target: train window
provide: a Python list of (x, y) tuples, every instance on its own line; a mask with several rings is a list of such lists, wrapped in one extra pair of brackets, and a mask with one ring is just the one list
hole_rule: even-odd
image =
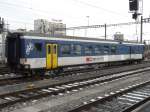
[(134, 50), (135, 48), (135, 54), (138, 53), (138, 46), (135, 46)]
[(70, 45), (64, 44), (62, 45), (61, 46), (61, 51), (62, 55), (67, 56), (65, 55), (70, 55), (71, 54)]
[(111, 48), (111, 54), (116, 54), (117, 47), (114, 45), (112, 45)]
[(105, 45), (104, 44), (104, 49), (109, 49), (109, 46)]
[(143, 49), (143, 47), (141, 46), (139, 46), (139, 52), (141, 53)]
[(141, 52), (140, 47), (141, 46), (137, 46), (137, 54)]
[(81, 55), (82, 46), (80, 45), (73, 45), (73, 54), (77, 55)]
[(109, 54), (109, 46), (104, 45), (106, 46), (102, 47), (104, 48), (104, 54)]
[(132, 45), (131, 50), (131, 54), (135, 54), (136, 52), (136, 47), (135, 49)]
[(36, 43), (35, 42), (34, 47), (36, 50), (36, 51), (41, 52), (42, 50), (42, 43)]
[(92, 46), (85, 46), (85, 50), (84, 48), (85, 52), (85, 55), (91, 55), (93, 50)]
[(101, 46), (95, 46), (94, 49), (95, 54), (102, 54), (102, 51)]

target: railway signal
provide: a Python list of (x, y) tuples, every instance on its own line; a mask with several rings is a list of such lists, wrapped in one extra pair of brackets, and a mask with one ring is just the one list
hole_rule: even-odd
[(0, 16), (0, 33), (3, 32), (4, 28), (4, 18), (1, 18)]
[(136, 13), (132, 14), (132, 18), (136, 20), (138, 16), (139, 15), (135, 12)]
[(143, 5), (142, 6), (141, 8), (141, 4), (143, 4), (143, 2), (142, 0), (129, 0), (129, 9), (132, 14), (132, 18), (136, 20), (137, 20), (138, 16), (143, 14), (141, 13), (143, 12), (139, 12), (140, 8), (143, 9)]
[(139, 10), (139, 0), (129, 0), (129, 10), (131, 11), (135, 11)]

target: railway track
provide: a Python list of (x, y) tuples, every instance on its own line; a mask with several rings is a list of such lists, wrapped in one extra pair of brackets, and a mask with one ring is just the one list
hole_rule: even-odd
[[(80, 77), (79, 75), (83, 75), (86, 74), (85, 77), (86, 78), (93, 77), (97, 77), (97, 76), (99, 77), (101, 73), (101, 77), (102, 76), (103, 76), (107, 75), (105, 76), (112, 74), (112, 73), (113, 72), (104, 74), (101, 72), (106, 72), (110, 70), (110, 71), (114, 69), (115, 72), (118, 67), (119, 70), (119, 68), (121, 69), (116, 72), (116, 73), (123, 72), (127, 70), (128, 69), (122, 70), (120, 70), (124, 67), (129, 67), (128, 65), (126, 66), (127, 65), (121, 66), (121, 67), (117, 65), (117, 66), (108, 67), (100, 68), (95, 68), (97, 69), (91, 68), (85, 68), (73, 70), (66, 71), (62, 73), (57, 76), (53, 76), (55, 77), (48, 75), (43, 75), (45, 76), (40, 75), (34, 76), (23, 76), (20, 74), (11, 73), (3, 75), (0, 75), (0, 86), (3, 86), (15, 84), (24, 83), (38, 81), (46, 79), (49, 79), (54, 78), (62, 80), (62, 78), (64, 79), (69, 77), (67, 76), (71, 76), (73, 80), (74, 79)], [(137, 64), (137, 66), (133, 65), (129, 65), (131, 66), (135, 66), (135, 69), (134, 67), (130, 69), (132, 70), (142, 68), (146, 68), (144, 67), (150, 66), (149, 62), (147, 63), (148, 62), (144, 62), (141, 64)], [(92, 72), (97, 72), (96, 74), (98, 74), (98, 75), (93, 74), (92, 76), (90, 73), (94, 73)], [(144, 65), (144, 64), (148, 64), (149, 65)], [(100, 72), (99, 75), (98, 73), (99, 72)], [(140, 67), (137, 67), (138, 66)]]
[(59, 74), (60, 75), (54, 75), (56, 76), (52, 75), (40, 75), (34, 76), (36, 75), (32, 76), (25, 76), (17, 73), (3, 72), (2, 70), (3, 68), (2, 66), (0, 66), (1, 67), (0, 69), (0, 73), (3, 75), (0, 75), (0, 86), (7, 85), (22, 83), (26, 82), (30, 82), (37, 81), (45, 79), (55, 78), (58, 77), (56, 78), (60, 77), (75, 75), (79, 73), (82, 73), (94, 71), (96, 70), (97, 71), (108, 69), (117, 67), (118, 66), (108, 67), (104, 67), (103, 69), (99, 69), (98, 67), (98, 69), (90, 68), (85, 68), (73, 70), (65, 71), (64, 72)]
[(129, 112), (135, 109), (146, 102), (146, 101), (150, 100), (150, 81), (145, 81), (147, 82), (137, 84), (123, 88), (118, 91), (114, 92), (109, 92), (111, 93), (105, 96), (99, 96), (93, 99), (92, 99), (88, 102), (83, 102), (83, 104), (67, 112)]
[[(33, 82), (31, 81), (36, 81), (49, 78), (49, 76), (41, 77), (43, 76), (25, 76), (20, 74), (14, 73), (9, 72), (11, 73), (9, 73), (5, 74), (7, 73), (0, 75), (0, 87), (10, 85), (22, 83)], [(1, 70), (0, 72), (1, 74)]]
[(0, 65), (0, 70), (1, 76), (2, 74), (6, 74), (10, 73), (10, 69), (5, 65)]
[(19, 91), (6, 94), (0, 95), (0, 107), (2, 110), (2, 108), (10, 106), (16, 103), (24, 102), (30, 100), (42, 98), (47, 96), (58, 95), (66, 92), (82, 90), (82, 89), (93, 85), (98, 86), (101, 84), (114, 80), (118, 80), (119, 78), (123, 78), (132, 75), (136, 75), (134, 74), (145, 72), (150, 70), (150, 68), (146, 68), (144, 69), (136, 70), (128, 72), (126, 72), (118, 74), (114, 74), (110, 76), (106, 76), (97, 78), (93, 78), (88, 80), (77, 81), (73, 82), (69, 82), (56, 85), (48, 86), (40, 88), (36, 88), (32, 87), (32, 85), (27, 89), (23, 91)]

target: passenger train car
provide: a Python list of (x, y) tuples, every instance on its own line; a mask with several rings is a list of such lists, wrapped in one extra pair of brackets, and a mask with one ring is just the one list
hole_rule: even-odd
[(54, 37), (47, 35), (38, 34), (24, 33), (9, 33), (6, 40), (6, 52), (7, 62), (10, 67), (14, 69), (18, 69), (26, 71), (46, 70), (49, 71), (55, 70), (59, 70), (65, 67), (75, 66), (79, 65), (96, 64), (116, 62), (123, 62), (140, 61), (143, 59), (144, 45), (144, 44), (139, 43), (123, 42), (97, 39), (93, 38), (73, 37)]

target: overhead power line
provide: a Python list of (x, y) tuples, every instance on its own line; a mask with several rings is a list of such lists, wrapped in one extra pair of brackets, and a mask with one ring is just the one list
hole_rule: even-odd
[[(34, 9), (31, 5), (29, 6), (23, 5), (12, 3), (0, 1), (0, 5), (4, 5), (11, 6), (12, 7), (13, 5), (13, 7), (18, 8), (18, 7), (23, 9), (27, 9), (27, 10), (35, 12), (34, 15), (39, 15), (37, 16), (42, 15), (44, 14), (46, 17), (49, 17), (50, 14), (55, 12), (46, 11), (48, 10), (43, 10), (35, 8)], [(78, 21), (80, 20), (80, 18), (74, 17), (70, 15), (66, 15), (69, 17), (70, 17), (75, 20)]]
[(1, 4), (12, 6), (24, 8), (29, 9), (30, 9), (32, 8), (24, 5), (23, 5), (11, 3), (5, 2), (0, 1)]
[(129, 16), (126, 16), (118, 12), (107, 9), (104, 8), (96, 5), (94, 5), (90, 3), (79, 0), (74, 0), (72, 1), (78, 2), (84, 5), (88, 6), (99, 9), (112, 14), (118, 15), (124, 17), (128, 18), (127, 17)]
[[(65, 29), (63, 28), (55, 29), (58, 30), (68, 30), (81, 29), (95, 28), (103, 28), (106, 26), (104, 25), (92, 25), (88, 26), (84, 26), (72, 27), (70, 27)], [(111, 24), (107, 24), (106, 27), (120, 26), (128, 25), (139, 24), (142, 22), (129, 22), (127, 23), (123, 23)], [(150, 18), (145, 18), (144, 20), (143, 18), (143, 23), (150, 23)]]

